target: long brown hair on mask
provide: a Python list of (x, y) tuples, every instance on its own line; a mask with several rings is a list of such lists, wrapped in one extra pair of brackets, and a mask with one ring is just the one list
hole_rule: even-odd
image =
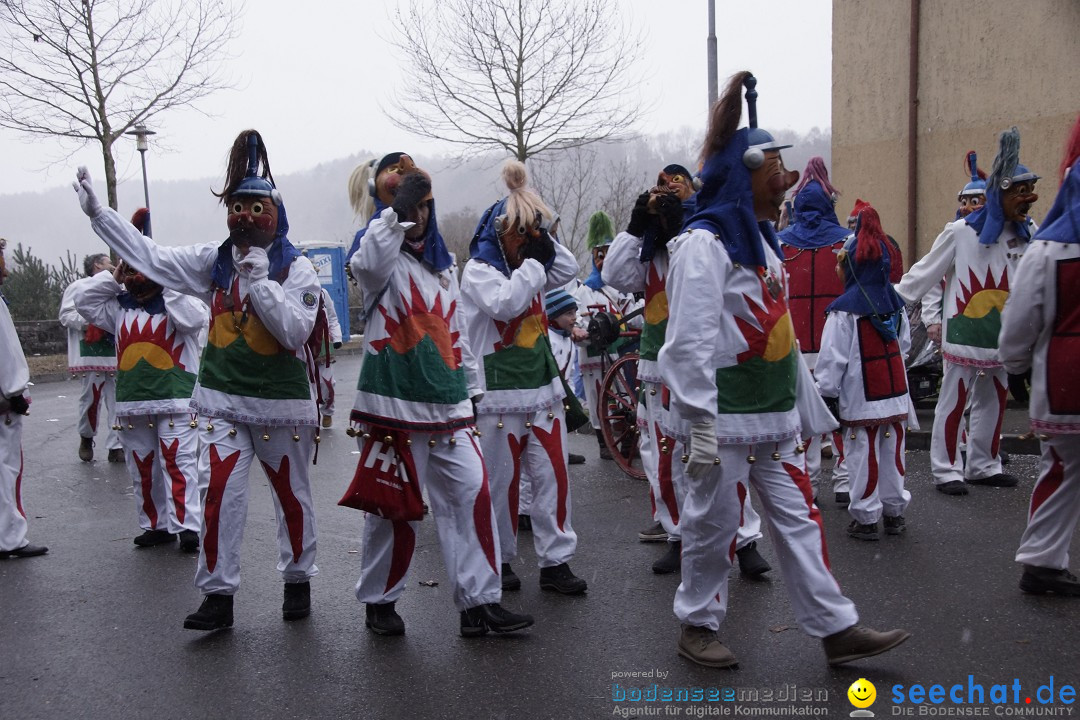
[(745, 69), (732, 75), (721, 97), (715, 102), (710, 110), (707, 130), (699, 160), (702, 164), (711, 156), (723, 149), (731, 139), (737, 130), (742, 113), (743, 100), (742, 96), (743, 84), (746, 78), (753, 74)]
[(229, 152), (224, 187), (220, 192), (211, 191), (219, 200), (224, 205), (245, 177), (248, 169), (248, 136), (254, 134), (257, 138), (257, 161), (262, 168), (261, 178), (268, 179), (271, 184), (275, 185), (270, 168), (266, 147), (259, 132), (253, 128), (239, 132)]

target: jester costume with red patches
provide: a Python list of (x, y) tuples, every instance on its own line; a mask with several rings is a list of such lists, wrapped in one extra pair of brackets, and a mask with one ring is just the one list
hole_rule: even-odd
[(861, 539), (878, 539), (878, 523), (886, 516), (886, 532), (899, 535), (905, 528), (903, 516), (911, 497), (905, 486), (905, 439), (907, 426), (918, 427), (909, 395), (904, 360), (910, 348), (910, 331), (904, 305), (889, 283), (891, 261), (888, 242), (875, 209), (868, 206), (859, 214), (856, 234), (850, 238), (837, 258), (844, 277), (845, 291), (828, 306), (814, 377), (823, 397), (835, 399), (842, 431), (849, 433), (843, 446), (850, 484), (849, 512), (854, 520), (848, 534)]
[[(685, 495), (685, 465), (677, 460), (684, 454), (684, 445), (660, 429), (667, 423), (663, 400), (665, 393), (662, 386), (657, 357), (664, 340), (669, 313), (666, 285), (669, 263), (668, 244), (681, 229), (683, 215), (689, 218), (694, 208), (694, 191), (689, 172), (679, 165), (670, 164), (658, 176), (657, 185), (639, 198), (627, 230), (616, 236), (605, 259), (602, 274), (604, 282), (624, 294), (644, 293), (644, 312), (640, 340), (637, 376), (641, 389), (638, 397), (637, 420), (639, 431), (639, 453), (650, 488), (650, 503), (653, 521), (659, 522), (668, 536), (669, 552), (681, 551), (680, 509)], [(760, 520), (747, 494), (736, 542), (737, 551), (761, 539)], [(669, 228), (657, 212), (647, 210), (653, 197), (672, 190), (682, 210), (676, 227)], [(658, 573), (665, 567), (658, 563), (652, 567)]]
[[(673, 609), (682, 626), (677, 647), (680, 655), (707, 667), (730, 667), (739, 661), (716, 635), (727, 614), (728, 584), (743, 501), (752, 483), (762, 500), (762, 517), (770, 529), (796, 619), (805, 633), (823, 639), (828, 662), (838, 664), (885, 651), (908, 638), (904, 632), (878, 633), (858, 626), (855, 605), (843, 595), (829, 568), (823, 524), (807, 477), (800, 438), (832, 429), (836, 424), (813, 388), (810, 374), (798, 351), (787, 305), (787, 288), (781, 254), (772, 225), (779, 217), (785, 191), (796, 183), (799, 173), (785, 170), (779, 151), (786, 147), (756, 125), (756, 79), (746, 71), (732, 77), (721, 99), (712, 108), (703, 151), (702, 187), (685, 231), (673, 241), (667, 287), (670, 313), (665, 338), (658, 360), (663, 381), (670, 391), (670, 420), (674, 434), (688, 441), (685, 498), (682, 517), (682, 574)], [(743, 84), (748, 90), (750, 127), (738, 129)]]
[[(399, 470), (426, 490), (447, 571), (453, 603), (459, 612), (501, 601), (500, 556), (487, 474), (475, 429), (471, 398), (481, 394), (475, 363), (459, 312), (459, 289), (453, 260), (439, 233), (428, 181), (425, 194), (413, 199), (410, 208), (391, 206), (398, 189), (409, 187), (400, 176), (421, 175), (407, 154), (395, 153), (384, 157), (375, 174), (377, 215), (369, 222), (350, 261), (351, 271), (364, 296), (366, 321), (363, 339), (363, 359), (351, 421), (361, 450), (356, 472), (396, 480)], [(364, 520), (362, 569), (354, 591), (357, 599), (368, 606), (368, 627), (378, 634), (390, 634), (373, 617), (380, 612), (390, 612), (405, 589), (420, 521), (390, 520), (369, 511)], [(417, 203), (427, 205), (427, 222), (408, 222), (396, 212), (414, 212)], [(424, 225), (419, 239), (408, 238), (406, 232), (416, 225)]]
[[(505, 577), (517, 552), (518, 494), (522, 472), (531, 479), (533, 491), (531, 514), (534, 545), (540, 570), (566, 568), (576, 549), (577, 537), (571, 523), (571, 498), (565, 450), (566, 433), (563, 383), (548, 344), (544, 291), (563, 286), (576, 276), (579, 264), (572, 253), (555, 241), (552, 255), (545, 263), (533, 257), (509, 260), (501, 238), (517, 230), (504, 225), (511, 199), (528, 188), (511, 189), (511, 196), (499, 201), (484, 214), (470, 247), (471, 257), (462, 274), (462, 305), (471, 346), (476, 354), (483, 398), (477, 407), (477, 422), (491, 483)], [(537, 233), (543, 217), (521, 219), (527, 233)]]
[(1074, 126), (1063, 165), (1064, 178), (1054, 204), (1015, 272), (1015, 286), (1006, 304), (999, 341), (999, 352), (1006, 371), (1018, 378), (1026, 374), (1031, 382), (1029, 411), (1032, 429), (1039, 434), (1042, 454), (1039, 475), (1031, 497), (1028, 522), (1014, 560), (1025, 567), (1019, 586), (1026, 592), (1080, 595), (1080, 582), (1069, 570), (1069, 550), (1080, 516), (1080, 374), (1076, 373), (1080, 354), (1080, 118)]
[[(1001, 314), (1014, 282), (1015, 270), (1027, 246), (1033, 223), (1005, 216), (1002, 201), (1011, 185), (1033, 184), (1039, 177), (1018, 163), (1019, 135), (1013, 131), (1002, 134), (1002, 145), (988, 183), (987, 203), (970, 215), (946, 225), (928, 253), (909, 269), (895, 288), (906, 302), (913, 302), (932, 292), (945, 277), (941, 314), (944, 372), (935, 412), (931, 440), (931, 465), (936, 486), (945, 494), (966, 495), (968, 484), (1016, 485), (1016, 478), (1003, 472), (999, 454), (999, 439), (1006, 401), (1007, 378), (998, 356), (998, 336), (1001, 325)], [(966, 465), (959, 448), (965, 410), (970, 405)]]
[(100, 207), (86, 169), (80, 169), (75, 185), (82, 207), (96, 233), (119, 254), (159, 286), (201, 299), (210, 307), (210, 327), (191, 401), (192, 411), (200, 414), (200, 485), (206, 488), (203, 535), (195, 583), (205, 597), (201, 608), (184, 620), (187, 629), (210, 630), (232, 626), (232, 597), (240, 586), (240, 551), (246, 519), (250, 469), (258, 461), (269, 479), (278, 523), (276, 564), (285, 584), (282, 619), (295, 620), (309, 615), (309, 579), (316, 574), (316, 527), (311, 497), (309, 469), (317, 440), (316, 370), (307, 342), (319, 317), (320, 284), (313, 266), (288, 239), (289, 224), (281, 196), (273, 182), (265, 146), (257, 130), (244, 130), (231, 147), (224, 188), (216, 194), (227, 208), (228, 239), (178, 247), (162, 247), (143, 235), (113, 210)]
[[(29, 369), (3, 293), (0, 288), (0, 559), (11, 557), (30, 557), (47, 553), (47, 547), (29, 545), (26, 537), (28, 524), (22, 501), (21, 488), (24, 468), (21, 442), (23, 416), (28, 413), (30, 378)], [(7, 275), (4, 257), (5, 240), (0, 237), (0, 287)]]
[[(93, 441), (100, 427), (106, 430), (105, 448), (110, 451), (122, 447), (116, 428), (115, 384), (116, 356), (115, 339), (112, 333), (89, 322), (80, 314), (75, 305), (74, 298), (78, 289), (91, 280), (93, 273), (89, 272), (88, 276), (75, 280), (65, 290), (61, 300), (59, 319), (67, 332), (67, 351), (69, 372), (80, 377), (82, 385), (79, 406), (79, 433), (85, 444)], [(101, 268), (103, 263), (94, 263), (94, 268)], [(101, 255), (102, 259), (107, 261), (107, 256)], [(94, 262), (92, 256), (86, 262)]]
[(147, 302), (141, 302), (108, 272), (102, 272), (80, 285), (73, 298), (77, 309), (94, 325), (105, 328), (117, 338), (116, 410), (128, 470), (132, 479), (139, 523), (143, 531), (159, 531), (173, 535), (186, 531), (193, 533), (192, 544), (184, 545), (190, 551), (197, 549), (197, 536), (203, 522), (198, 483), (198, 429), (191, 427), (190, 399), (199, 367), (199, 358), (208, 322), (208, 308), (201, 300), (169, 290), (161, 291)]

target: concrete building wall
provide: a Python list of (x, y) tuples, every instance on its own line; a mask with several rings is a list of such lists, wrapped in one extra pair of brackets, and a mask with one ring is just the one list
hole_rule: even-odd
[[(1030, 0), (1024, 4), (1007, 0), (920, 0), (919, 4), (916, 222), (917, 256), (925, 254), (944, 224), (954, 218), (957, 193), (966, 182), (962, 159), (969, 148), (978, 151), (980, 166), (989, 172), (1000, 132), (1015, 124), (1021, 132), (1021, 161), (1045, 178), (1036, 186), (1041, 198), (1032, 211), (1037, 222), (1045, 216), (1057, 192), (1056, 175), (1068, 133), (1080, 110), (1080, 0)], [(858, 196), (872, 203), (880, 212), (885, 229), (901, 243), (908, 266), (917, 258), (908, 257), (908, 132), (910, 19), (913, 0), (833, 0), (832, 180), (844, 193), (837, 210), (843, 218)]]

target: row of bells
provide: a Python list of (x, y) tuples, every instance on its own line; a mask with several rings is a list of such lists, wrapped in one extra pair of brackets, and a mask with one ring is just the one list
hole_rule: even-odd
[[(235, 437), (238, 431), (232, 427), (227, 434), (231, 437)], [(190, 420), (189, 427), (193, 429), (199, 426), (196, 420)], [(121, 424), (111, 426), (113, 430), (120, 431), (125, 430)], [(209, 432), (213, 431), (214, 427), (212, 422), (208, 422), (205, 429)], [(265, 430), (261, 440), (268, 442), (271, 438)], [(314, 438), (314, 443), (321, 443), (321, 436), (317, 433)], [(294, 433), (292, 439), (298, 443), (301, 439), (300, 435)], [(151, 429), (155, 428), (155, 423), (148, 420), (147, 427)], [(175, 427), (174, 421), (170, 419), (168, 425), (171, 428)], [(134, 429), (134, 425), (128, 422), (127, 429)]]
[[(358, 430), (352, 427), (346, 428), (346, 434), (350, 437), (360, 437), (365, 440), (371, 438), (371, 433)], [(384, 444), (391, 444), (394, 439), (392, 435), (385, 435), (383, 439)], [(448, 438), (448, 444), (452, 446), (456, 445), (457, 441), (455, 437)], [(474, 429), (471, 433), (477, 438), (482, 437), (482, 433), (478, 430)], [(437, 443), (436, 439), (432, 438), (428, 442), (429, 447), (434, 447)], [(412, 442), (411, 438), (405, 438), (405, 445), (411, 446)]]

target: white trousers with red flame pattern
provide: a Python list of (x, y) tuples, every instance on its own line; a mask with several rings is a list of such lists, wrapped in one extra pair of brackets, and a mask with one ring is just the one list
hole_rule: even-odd
[[(744, 499), (751, 483), (756, 489), (797, 621), (806, 634), (821, 638), (853, 626), (859, 619), (853, 603), (844, 596), (829, 569), (824, 529), (819, 509), (812, 503), (812, 493), (802, 454), (796, 452), (797, 438), (779, 443), (771, 442), (754, 445), (720, 445), (718, 452), (720, 464), (696, 479), (686, 475), (686, 496), (682, 517), (682, 578), (674, 600), (674, 613), (681, 623), (717, 630), (726, 617), (729, 576), (734, 557), (736, 535)], [(771, 459), (774, 452), (779, 453), (779, 460)]]
[(198, 480), (199, 430), (189, 425), (194, 416), (185, 413), (162, 415), (140, 415), (120, 418), (120, 437), (125, 453), (125, 461), (132, 480), (140, 528), (147, 530), (165, 530), (174, 534), (184, 530), (201, 531), (202, 509)]
[(279, 551), (277, 567), (286, 583), (304, 582), (316, 574), (316, 528), (311, 496), (309, 472), (316, 428), (308, 426), (288, 427), (269, 427), (232, 422), (228, 420), (200, 417), (197, 431), (200, 439), (199, 482), (204, 491), (204, 527), (195, 584), (205, 594), (234, 594), (240, 585), (240, 550), (247, 516), (249, 476), (252, 463), (258, 459), (268, 477), (278, 525), (277, 536)]
[(570, 561), (576, 549), (577, 537), (571, 525), (571, 496), (565, 449), (566, 436), (563, 404), (560, 399), (547, 407), (533, 412), (511, 413), (480, 413), (477, 426), (482, 433), (481, 441), (484, 459), (490, 477), (492, 498), (497, 522), (502, 561), (509, 563), (517, 557), (517, 536), (519, 479), (522, 472), (527, 472), (532, 482), (533, 497), (530, 511), (534, 546), (540, 568), (553, 566)]
[(1030, 503), (1028, 524), (1023, 534), (1015, 559), (1019, 563), (1046, 568), (1065, 569), (1069, 568), (1069, 548), (1077, 525), (1080, 520), (1080, 435), (1072, 434), (1048, 435), (1041, 443), (1040, 475), (1035, 485)]
[(883, 514), (891, 517), (902, 516), (911, 499), (910, 492), (905, 489), (905, 422), (893, 422), (881, 425), (840, 428), (845, 434), (844, 439), (845, 462), (849, 470), (849, 484), (850, 502), (848, 510), (854, 520), (862, 524), (871, 524), (879, 522)]
[[(944, 372), (933, 421), (930, 456), (935, 485), (947, 482), (986, 478), (1002, 472), (999, 454), (1000, 432), (1006, 404), (1007, 375), (1003, 367), (983, 368), (961, 365), (944, 360)], [(970, 402), (970, 417), (967, 435), (966, 468), (960, 450), (961, 437), (964, 427), (964, 412)]]
[(0, 551), (10, 551), (18, 549), (28, 544), (26, 537), (27, 529), (27, 521), (22, 507), (21, 492), (21, 484), (23, 472), (23, 462), (21, 442), (22, 434), (22, 416), (10, 412), (0, 413)]
[[(411, 445), (407, 449), (430, 506), (449, 579), (454, 604), (459, 611), (501, 600), (501, 558), (487, 474), (478, 439), (471, 427), (443, 433), (410, 432)], [(392, 521), (367, 512), (364, 526), (362, 570), (354, 593), (363, 604), (396, 602), (404, 591), (420, 522)]]
[(94, 438), (100, 428), (104, 427), (107, 431), (104, 448), (108, 450), (121, 448), (121, 443), (116, 430), (115, 378), (112, 374), (104, 372), (87, 372), (81, 376), (82, 390), (80, 397), (80, 411), (78, 429), (80, 436), (86, 438)]
[[(639, 452), (649, 485), (652, 517), (661, 524), (668, 534), (668, 542), (681, 542), (681, 532), (679, 525), (680, 512), (685, 496), (685, 465), (680, 458), (689, 451), (683, 443), (663, 434), (660, 421), (662, 412), (660, 383), (642, 381), (642, 395), (638, 405), (639, 423)], [(760, 517), (753, 507), (749, 493), (745, 495), (740, 527), (737, 532), (736, 550), (762, 538)]]

